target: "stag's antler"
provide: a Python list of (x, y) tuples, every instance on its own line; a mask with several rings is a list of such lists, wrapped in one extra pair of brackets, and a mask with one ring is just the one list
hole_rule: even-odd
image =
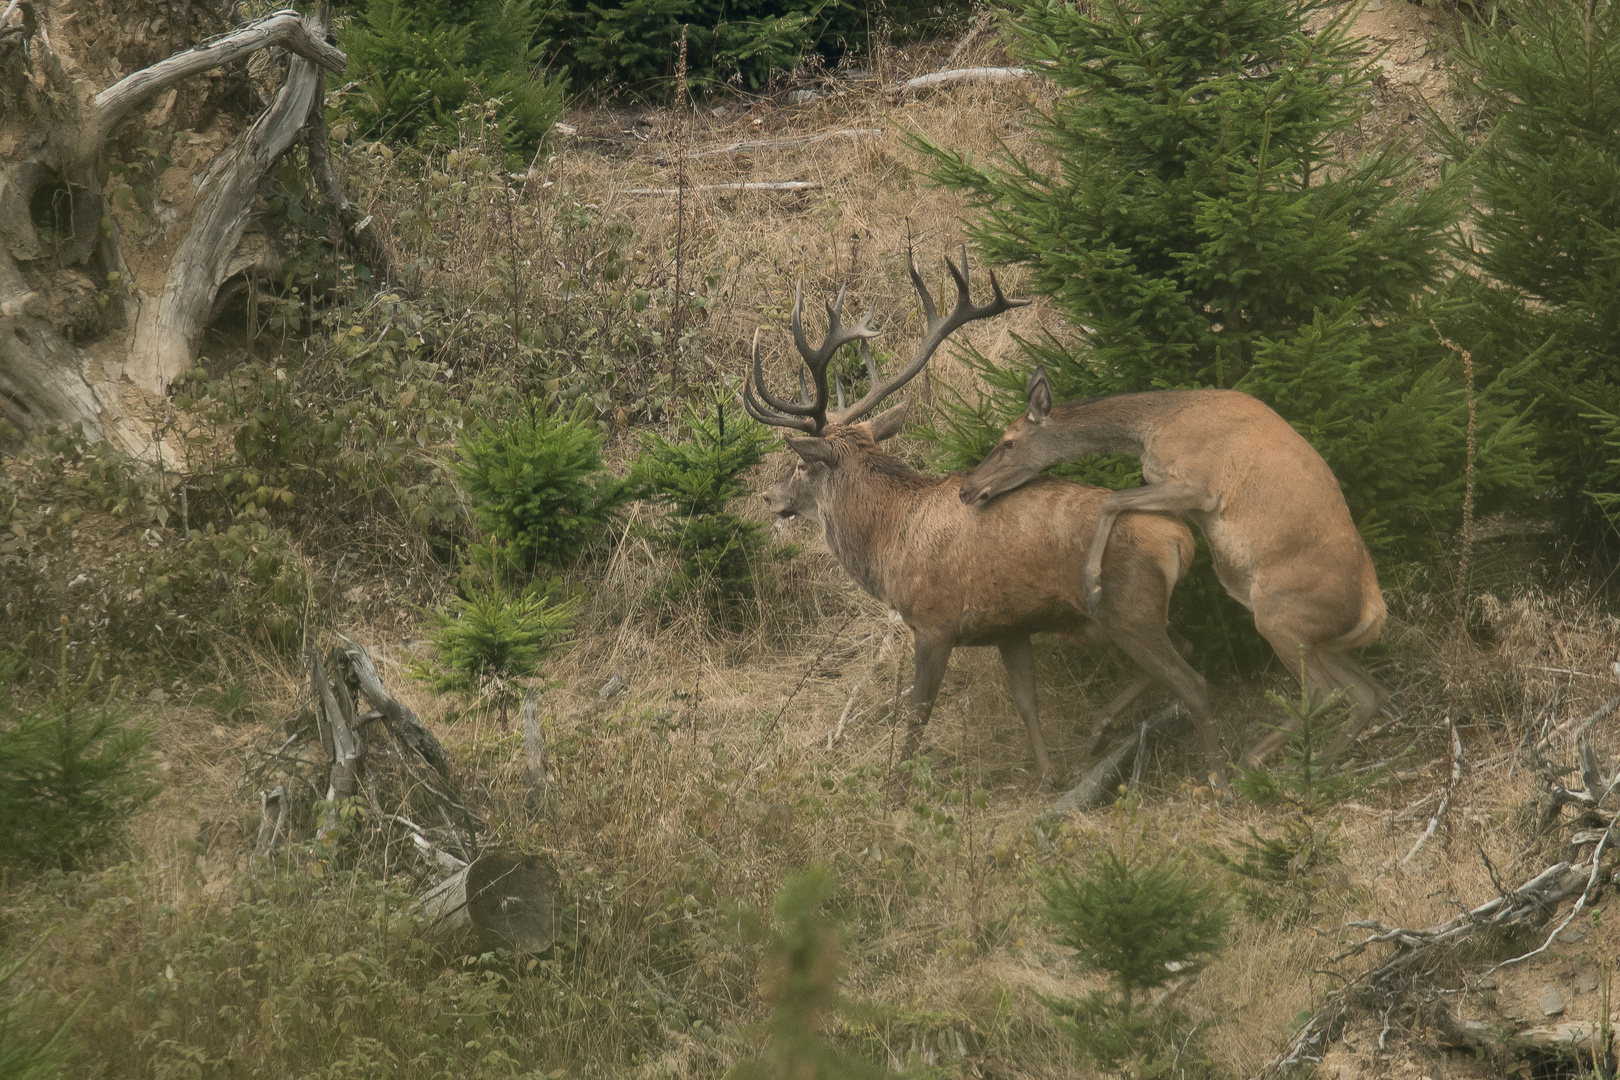
[(777, 398), (769, 392), (764, 382), (757, 331), (752, 346), (753, 379), (744, 386), (744, 406), (755, 419), (772, 426), (789, 427), (817, 435), (825, 427), (829, 395), (827, 367), (831, 359), (845, 344), (877, 336), (878, 332), (870, 328), (869, 323), (875, 313), (875, 303), (858, 322), (846, 327), (841, 321), (845, 290), (841, 288), (835, 300), (827, 303), (828, 331), (820, 346), (812, 349), (805, 334), (802, 321), (803, 299), (801, 278), (797, 285), (790, 323), (796, 346), (815, 384), (816, 392), (814, 400), (810, 400), (801, 375), (801, 396), (805, 399), (802, 405)]
[[(828, 424), (850, 424), (869, 414), (884, 399), (913, 379), (926, 365), (937, 348), (961, 326), (1030, 303), (1026, 300), (1005, 298), (993, 270), (990, 275), (994, 299), (981, 307), (972, 304), (968, 272), (967, 248), (964, 243), (960, 268), (947, 257), (945, 262), (957, 284), (958, 296), (950, 315), (941, 317), (908, 248), (908, 267), (913, 284), (918, 291), (926, 319), (927, 332), (908, 366), (887, 380), (881, 378), (868, 341), (879, 333), (868, 327), (876, 305), (857, 324), (844, 328), (840, 321), (844, 292), (841, 288), (836, 301), (828, 303), (829, 331), (820, 348), (811, 349), (802, 329), (802, 279), (796, 294), (792, 322), (795, 343), (817, 387), (813, 403), (800, 385), (804, 403), (797, 405), (771, 396), (764, 384), (756, 331), (753, 348), (753, 381), (745, 386), (744, 403), (751, 416), (767, 424), (820, 434)], [(844, 409), (842, 385), (838, 385), (839, 410), (828, 414), (829, 392), (826, 368), (838, 349), (857, 340), (861, 342), (861, 352), (871, 384), (867, 393), (852, 405)], [(777, 411), (764, 408), (760, 399)]]

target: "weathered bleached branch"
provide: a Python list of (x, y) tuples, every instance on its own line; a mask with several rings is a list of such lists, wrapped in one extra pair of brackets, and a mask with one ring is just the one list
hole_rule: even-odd
[(1149, 741), (1173, 735), (1188, 718), (1179, 704), (1173, 703), (1142, 722), (1139, 729), (1102, 759), (1074, 787), (1057, 799), (1053, 806), (1053, 811), (1064, 812), (1088, 810), (1108, 800), (1125, 768), (1137, 760)]
[(1453, 793), (1461, 775), (1462, 767), (1462, 750), (1459, 733), (1448, 715), (1447, 724), (1450, 731), (1453, 754), (1451, 774), (1439, 806), (1430, 819), (1424, 831), (1417, 839), (1407, 854), (1401, 861), (1401, 865), (1405, 866), (1412, 860), (1423, 845), (1436, 831), (1448, 808)]
[(449, 760), (438, 740), (421, 722), (414, 712), (387, 692), (367, 651), (354, 640), (339, 634), (352, 671), (357, 679), (362, 693), (381, 713), (390, 730), (409, 748), (444, 779), (449, 779)]
[[(284, 785), (278, 785), (272, 789), (260, 792), (261, 812), (261, 824), (255, 846), (255, 856), (267, 859), (273, 857), (276, 848), (284, 835), (289, 811), (289, 801)], [(270, 808), (274, 802), (276, 809), (273, 817)]]
[(524, 741), (526, 762), (525, 779), (529, 791), (543, 798), (546, 794), (549, 783), (547, 773), (547, 750), (544, 737), (539, 727), (538, 690), (531, 686), (527, 691), (520, 710), (520, 718)]
[(268, 47), (279, 46), (316, 66), (341, 74), (348, 60), (343, 52), (325, 41), (325, 21), (307, 20), (291, 9), (278, 11), (238, 29), (209, 40), (133, 73), (102, 91), (94, 99), (95, 110), (84, 133), (84, 150), (96, 154), (116, 124), (141, 104), (180, 80), (218, 67)]
[(1003, 67), (974, 67), (932, 72), (892, 86), (886, 92), (891, 98), (966, 82), (995, 83), (1016, 82), (1036, 74), (1028, 68), (1017, 66)]
[[(687, 185), (684, 190), (689, 193), (694, 192), (746, 191), (784, 192), (819, 190), (823, 187), (819, 182), (807, 181), (782, 181), (778, 182), (751, 182)], [(625, 188), (624, 194), (643, 196), (675, 196), (683, 190), (677, 187)]]
[(387, 251), (370, 215), (362, 216), (349, 199), (332, 163), (325, 112), (324, 76), (320, 76), (304, 135), (310, 169), (322, 193), (335, 210), (346, 236), (359, 247), (376, 279), (386, 278), (389, 268)]
[[(174, 377), (189, 368), (193, 360), (195, 339), (201, 332), (218, 287), (227, 279), (229, 263), (248, 223), (264, 175), (301, 132), (322, 84), (320, 62), (294, 55), (285, 80), (268, 109), (211, 164), (201, 184), (191, 226), (171, 257), (166, 283), (156, 303), (143, 308), (123, 374), (136, 385), (160, 396)], [(312, 40), (325, 39), (330, 4), (323, 3), (300, 23)]]
[(810, 135), (786, 137), (773, 139), (739, 140), (724, 146), (693, 150), (685, 154), (689, 161), (713, 156), (794, 148), (836, 139), (852, 141), (881, 136), (884, 132), (882, 128), (852, 128), (823, 132)]
[(336, 828), (338, 820), (336, 804), (354, 795), (363, 751), (362, 743), (353, 729), (327, 676), (326, 669), (317, 651), (312, 649), (308, 657), (312, 697), (315, 701), (317, 712), (324, 714), (331, 736), (332, 752), (326, 801), (334, 805), (323, 813), (316, 835), (318, 841), (323, 840)]

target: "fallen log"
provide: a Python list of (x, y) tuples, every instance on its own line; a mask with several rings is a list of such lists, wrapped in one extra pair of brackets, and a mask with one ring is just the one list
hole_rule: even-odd
[(542, 857), (506, 852), (487, 852), (427, 891), (420, 898), (422, 915), (429, 921), (429, 935), (446, 942), (466, 933), (480, 952), (503, 948), (523, 956), (545, 951), (555, 939), (555, 898), (558, 880), (555, 871)]
[(1036, 74), (1028, 68), (1017, 66), (1007, 67), (974, 67), (932, 72), (894, 85), (885, 91), (893, 99), (926, 90), (934, 89), (966, 82), (997, 83), (1016, 82)]
[(1057, 799), (1052, 809), (1059, 812), (1072, 812), (1089, 810), (1111, 800), (1116, 786), (1126, 770), (1142, 756), (1148, 743), (1180, 734), (1189, 719), (1179, 703), (1173, 703), (1142, 722), (1134, 734), (1117, 746), (1087, 772), (1080, 782)]

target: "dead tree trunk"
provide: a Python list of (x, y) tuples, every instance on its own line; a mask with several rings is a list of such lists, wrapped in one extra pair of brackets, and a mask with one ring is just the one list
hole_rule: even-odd
[[(142, 1), (110, 4), (110, 14), (80, 2), (71, 10), (57, 0), (23, 0), (6, 8), (7, 22), (0, 28), (0, 220), (0, 419), (22, 434), (81, 423), (86, 433), (148, 457), (155, 449), (150, 420), (159, 414), (169, 383), (195, 360), (197, 340), (221, 285), (243, 267), (239, 248), (262, 182), (272, 165), (299, 136), (319, 102), (324, 71), (342, 72), (347, 58), (327, 40), (331, 2), (320, 0), (310, 15), (280, 11), (175, 53), (100, 88), (93, 74), (107, 69), (102, 38), (115, 37), (120, 16), (150, 5)], [(291, 54), (285, 77), (266, 110), (212, 159), (196, 163), (190, 219), (167, 228), (178, 235), (161, 280), (133, 281), (107, 194), (111, 148), (138, 112), (195, 77), (271, 47)]]

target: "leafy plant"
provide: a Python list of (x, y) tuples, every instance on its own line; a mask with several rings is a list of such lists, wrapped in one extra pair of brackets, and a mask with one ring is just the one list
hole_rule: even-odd
[(1168, 1001), (1157, 1004), (1142, 1000), (1146, 993), (1199, 970), (1207, 957), (1223, 949), (1230, 911), (1213, 885), (1199, 885), (1182, 858), (1138, 847), (1127, 851), (1105, 848), (1077, 873), (1061, 869), (1042, 889), (1048, 918), (1062, 944), (1074, 949), (1082, 967), (1108, 975), (1111, 987), (1080, 998), (1042, 998), (1086, 1056), (1101, 1069), (1125, 1070), (1142, 1077), (1169, 1075), (1182, 1016)]
[(37, 944), (32, 951), (13, 960), (0, 962), (0, 1076), (10, 1080), (54, 1080), (61, 1076), (74, 1050), (73, 1044), (64, 1036), (74, 1017), (72, 1013), (43, 1038), (36, 1030), (39, 994), (30, 990), (12, 991), (12, 981), (40, 948)]
[(539, 586), (513, 598), (495, 588), (475, 589), (466, 596), (453, 599), (447, 610), (433, 613), (430, 638), (437, 651), (437, 666), (418, 665), (415, 673), (431, 682), (436, 692), (470, 694), (486, 689), (493, 680), (505, 681), (537, 674), (543, 661), (567, 648), (567, 635), (579, 610), (577, 597), (559, 601)]
[(753, 594), (753, 561), (767, 543), (763, 525), (743, 519), (726, 508), (745, 491), (740, 474), (760, 463), (772, 439), (763, 427), (735, 409), (728, 415), (723, 394), (716, 394), (712, 412), (689, 408), (685, 424), (691, 437), (674, 443), (653, 432), (643, 436), (641, 455), (632, 470), (631, 481), (643, 495), (666, 507), (665, 519), (649, 533), (656, 543), (674, 555), (679, 564), (669, 588), (676, 596), (696, 592), (720, 607)]
[(631, 493), (630, 485), (609, 475), (601, 457), (603, 438), (579, 406), (570, 417), (563, 417), (552, 403), (531, 398), (517, 415), (503, 422), (483, 422), (462, 437), (455, 472), (471, 499), (475, 520), (488, 535), (510, 547), (514, 556), (532, 571), (542, 567), (565, 568), (586, 548), (603, 541)]
[(116, 842), (130, 813), (156, 794), (158, 789), (146, 780), (148, 731), (130, 724), (116, 702), (116, 680), (104, 695), (96, 695), (99, 661), (93, 663), (82, 681), (71, 681), (67, 671), (67, 628), (65, 618), (59, 632), (59, 662), (56, 685), (40, 704), (31, 708), (20, 704), (11, 691), (24, 667), (19, 657), (0, 653), (0, 820), (6, 821), (8, 855), (22, 865), (75, 867)]

